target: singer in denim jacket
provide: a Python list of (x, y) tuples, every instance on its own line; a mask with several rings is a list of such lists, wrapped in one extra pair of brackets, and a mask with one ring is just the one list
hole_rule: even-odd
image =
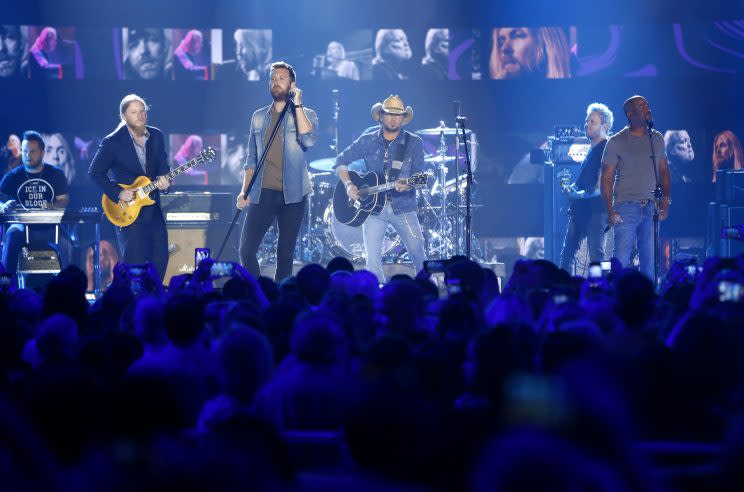
[[(301, 201), (305, 196), (311, 192), (311, 185), (306, 165), (305, 152), (315, 144), (317, 140), (318, 117), (312, 109), (305, 107), (304, 111), (312, 125), (312, 131), (302, 134), (298, 133), (294, 115), (292, 111), (288, 111), (280, 130), (283, 134), (284, 148), (284, 170), (283, 174), (284, 196), (285, 203), (296, 203)], [(264, 136), (271, 131), (271, 104), (258, 110), (252, 115), (248, 152), (244, 169), (255, 169), (258, 160), (264, 151)], [(263, 172), (266, 168), (262, 168), (261, 173), (257, 178), (249, 197), (250, 203), (258, 203), (261, 196)]]
[[(314, 111), (304, 107), (301, 90), (297, 87), (295, 70), (286, 62), (277, 62), (271, 65), (269, 88), (274, 103), (253, 113), (243, 183), (236, 204), (239, 209), (247, 208), (241, 237), (240, 256), (243, 265), (254, 277), (261, 274), (257, 253), (264, 236), (275, 220), (278, 226), (277, 255), (275, 280), (280, 281), (292, 275), (293, 256), (311, 185), (306, 166), (305, 151), (314, 145), (317, 139), (318, 119)], [(273, 142), (267, 152), (262, 166), (256, 174), (256, 167), (268, 142), (271, 130), (277, 125), (284, 108), (286, 113)], [(248, 194), (248, 186), (254, 174), (256, 179)]]
[[(365, 172), (375, 172), (386, 177), (389, 181), (407, 178), (416, 173), (424, 171), (424, 158), (423, 143), (420, 137), (401, 128), (412, 120), (413, 112), (411, 106), (405, 107), (399, 96), (390, 96), (382, 103), (375, 104), (371, 110), (372, 118), (380, 124), (379, 129), (363, 134), (337, 157), (334, 166), (350, 197), (355, 198), (356, 188), (349, 180), (348, 164), (354, 161), (364, 159)], [(366, 257), (366, 268), (377, 275), (378, 279), (384, 282), (385, 278), (382, 266), (382, 242), (388, 225), (392, 225), (400, 237), (406, 248), (417, 271), (423, 268), (423, 263), (426, 259), (423, 234), (417, 215), (417, 202), (415, 189), (399, 183), (395, 190), (388, 191), (388, 200), (379, 215), (370, 215), (363, 225), (363, 233)]]
[[(347, 166), (352, 162), (363, 159), (365, 164), (365, 172), (375, 172), (384, 176), (386, 145), (381, 128), (372, 132), (363, 134), (337, 157), (334, 168), (343, 165)], [(390, 145), (387, 151), (387, 169), (391, 167), (393, 158), (396, 154), (399, 146), (404, 146), (405, 133), (410, 140), (404, 156), (398, 179), (407, 178), (416, 173), (423, 172), (425, 168), (423, 143), (420, 137), (404, 130), (398, 136)], [(417, 211), (417, 203), (416, 192), (413, 188), (405, 192), (389, 191), (388, 197), (392, 202), (392, 209), (395, 214)]]

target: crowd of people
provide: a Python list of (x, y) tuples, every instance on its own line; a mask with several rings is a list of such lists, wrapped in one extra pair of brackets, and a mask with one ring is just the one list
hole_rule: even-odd
[[(254, 277), (236, 263), (226, 268), (204, 259), (193, 274), (173, 277), (166, 292), (153, 265), (116, 265), (112, 286), (91, 306), (85, 298), (86, 276), (74, 266), (64, 269), (41, 293), (4, 286), (0, 296), (2, 463), (6, 490), (320, 490), (643, 490), (673, 490), (677, 485), (735, 491), (741, 482), (741, 398), (744, 380), (741, 332), (744, 257), (733, 259), (710, 258), (701, 268), (690, 262), (675, 263), (658, 296), (647, 276), (614, 263), (607, 277), (588, 279), (573, 276), (544, 260), (519, 262), (502, 290), (493, 272), (463, 258), (451, 260), (438, 284), (424, 270), (415, 278), (397, 274), (381, 287), (373, 274), (336, 257), (326, 268), (310, 263), (280, 285), (265, 277)], [(715, 465), (702, 475), (666, 476), (640, 443), (660, 442), (716, 444)], [(303, 473), (290, 436), (322, 434), (343, 457), (315, 473)], [(318, 461), (324, 454), (310, 446), (304, 450)], [(215, 288), (214, 272), (228, 276)]]

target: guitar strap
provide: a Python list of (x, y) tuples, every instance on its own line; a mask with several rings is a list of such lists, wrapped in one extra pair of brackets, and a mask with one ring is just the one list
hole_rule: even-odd
[(408, 132), (404, 130), (404, 140), (402, 144), (397, 146), (395, 154), (389, 168), (387, 162), (384, 163), (384, 171), (387, 183), (396, 180), (400, 174), (410, 140)]

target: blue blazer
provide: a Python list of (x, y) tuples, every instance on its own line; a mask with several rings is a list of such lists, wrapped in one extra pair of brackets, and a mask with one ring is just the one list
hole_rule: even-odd
[[(128, 185), (134, 182), (136, 178), (143, 175), (143, 171), (136, 153), (133, 141), (126, 125), (122, 124), (119, 128), (103, 139), (95, 156), (92, 161), (88, 171), (89, 176), (104, 192), (112, 201), (117, 202), (119, 193), (122, 188), (118, 186), (119, 183)], [(146, 151), (147, 171), (145, 175), (153, 181), (158, 177), (170, 172), (165, 145), (164, 137), (161, 131), (154, 127), (146, 126), (150, 136), (146, 144)], [(150, 195), (155, 201), (159, 201), (159, 190), (155, 190)]]

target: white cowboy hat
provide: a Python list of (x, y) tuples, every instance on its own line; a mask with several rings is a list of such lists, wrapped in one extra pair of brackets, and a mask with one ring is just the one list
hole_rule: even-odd
[(386, 113), (396, 115), (403, 115), (402, 126), (407, 124), (413, 119), (413, 109), (409, 106), (405, 106), (401, 98), (396, 95), (391, 95), (381, 103), (379, 102), (372, 106), (371, 111), (372, 119), (377, 122), (379, 122), (381, 113)]

